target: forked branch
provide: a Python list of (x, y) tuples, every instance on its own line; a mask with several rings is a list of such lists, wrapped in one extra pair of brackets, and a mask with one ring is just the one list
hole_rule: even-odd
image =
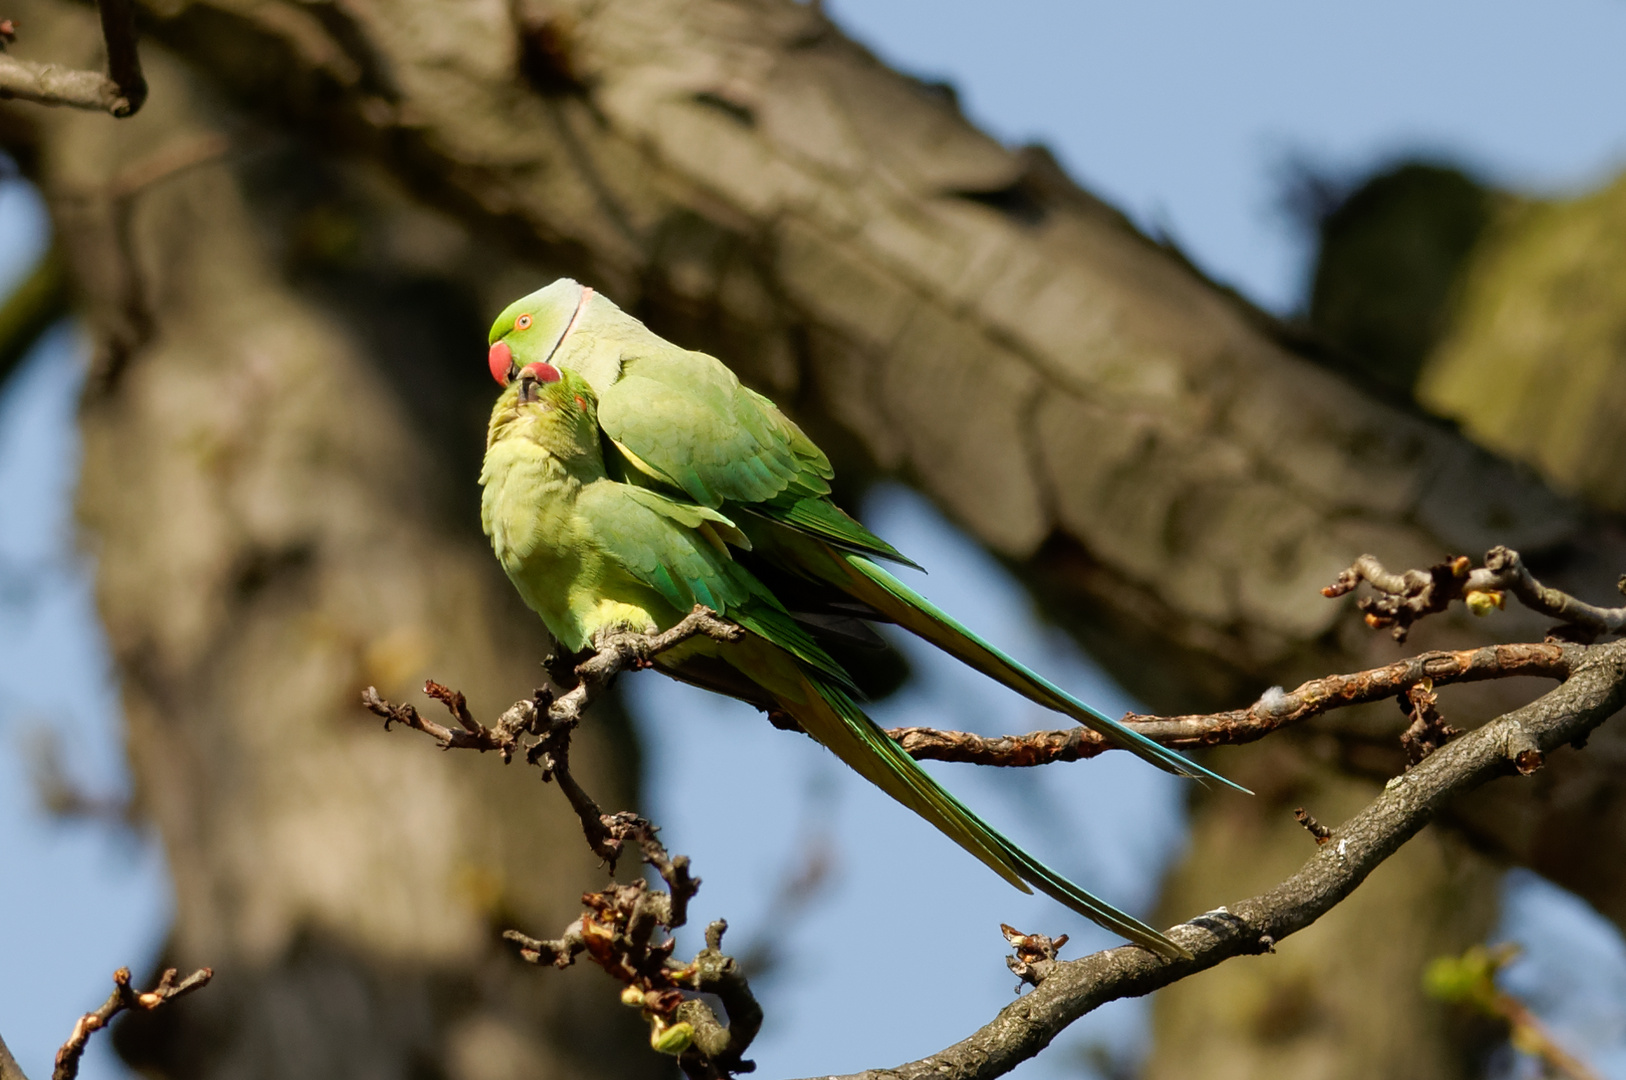
[[(1595, 645), (1549, 642), (1423, 654), (1379, 669), (1312, 680), (1289, 692), (1274, 688), (1248, 708), (1205, 716), (1125, 718), (1133, 727), (1166, 746), (1190, 747), (1247, 742), (1336, 708), (1392, 697), (1404, 700), (1412, 723), (1402, 736), (1413, 765), (1357, 816), (1332, 829), (1299, 811), (1317, 851), (1296, 874), (1268, 893), (1208, 913), (1168, 931), (1193, 957), (1173, 962), (1128, 945), (1069, 962), (1056, 959), (1062, 941), (1006, 930), (1017, 951), (1011, 969), (1035, 988), (966, 1040), (922, 1060), (841, 1080), (990, 1080), (1039, 1052), (1072, 1021), (1111, 999), (1144, 994), (1238, 955), (1265, 952), (1332, 909), (1455, 798), (1501, 776), (1526, 775), (1542, 767), (1547, 752), (1583, 739), (1626, 701), (1626, 642)], [(684, 859), (668, 857), (649, 822), (628, 813), (605, 815), (569, 776), (568, 741), (585, 705), (621, 669), (646, 665), (652, 656), (694, 633), (735, 636), (739, 629), (700, 608), (666, 635), (625, 635), (601, 641), (599, 651), (575, 666), (576, 687), (557, 699), (546, 690), (510, 708), (492, 729), (475, 722), (460, 694), (429, 684), (457, 722), (455, 730), (421, 718), (410, 706), (390, 706), (369, 688), (365, 701), (374, 713), (429, 733), (444, 748), (497, 749), (507, 761), (519, 748), (567, 793), (594, 850), (611, 861), (626, 842), (635, 842), (670, 890), (655, 893), (642, 881), (585, 897), (589, 912), (549, 942), (509, 932), (532, 962), (566, 966), (584, 953), (624, 983), (623, 999), (651, 1018), (653, 1046), (677, 1054), (690, 1077), (722, 1078), (750, 1067), (740, 1058), (762, 1018), (736, 963), (720, 953), (721, 922), (707, 932), (707, 948), (686, 964), (671, 957), (671, 940), (653, 932), (681, 924), (697, 883)], [(1460, 598), (1484, 606), (1501, 590), (1591, 636), (1626, 622), (1535, 581), (1516, 554), (1498, 547), (1479, 571), (1458, 559), (1424, 571), (1391, 574), (1369, 557), (1358, 561), (1327, 594), (1343, 595), (1365, 579), (1381, 596), (1361, 602), (1370, 626), (1400, 629)], [(996, 738), (915, 728), (890, 732), (912, 755), (1002, 765), (1028, 765), (1093, 756), (1110, 745), (1084, 728)], [(1436, 708), (1435, 686), (1523, 675), (1560, 679), (1562, 685), (1536, 701), (1464, 735), (1447, 726)], [(724, 1000), (732, 1024), (722, 1025), (706, 1004), (687, 991), (712, 992)]]
[[(686, 924), (689, 903), (700, 886), (685, 855), (671, 856), (658, 839), (658, 827), (631, 812), (605, 813), (576, 780), (570, 768), (570, 739), (585, 710), (620, 671), (645, 667), (662, 652), (698, 635), (733, 641), (741, 628), (699, 605), (673, 628), (658, 635), (619, 631), (600, 637), (592, 654), (555, 669), (575, 686), (560, 696), (546, 688), (509, 707), (490, 728), (475, 720), (462, 693), (430, 681), (424, 691), (444, 705), (458, 726), (450, 727), (423, 717), (413, 706), (389, 704), (371, 686), (363, 693), (363, 704), (390, 725), (398, 723), (429, 735), (444, 749), (496, 750), (506, 764), (517, 753), (542, 770), (543, 780), (556, 782), (576, 813), (589, 846), (611, 869), (630, 842), (666, 885), (666, 891), (653, 890), (644, 878), (627, 885), (614, 884), (582, 898), (587, 912), (566, 926), (556, 939), (537, 939), (512, 929), (503, 936), (519, 945), (521, 958), (536, 964), (566, 968), (584, 954), (623, 985), (622, 1003), (638, 1008), (650, 1024), (652, 1049), (675, 1056), (686, 1075), (697, 1080), (721, 1080), (754, 1067), (743, 1056), (759, 1029), (763, 1015), (736, 960), (720, 951), (726, 922), (716, 920), (706, 930), (706, 945), (691, 961), (676, 960), (670, 931)], [(729, 1021), (724, 1023), (699, 994), (715, 995), (722, 1003)]]

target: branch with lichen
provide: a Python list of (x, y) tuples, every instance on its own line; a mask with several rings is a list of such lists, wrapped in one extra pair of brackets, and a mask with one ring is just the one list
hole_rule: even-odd
[[(454, 728), (422, 716), (412, 704), (391, 704), (368, 686), (362, 703), (390, 726), (398, 724), (426, 733), (444, 749), (495, 750), (506, 764), (518, 754), (559, 786), (577, 815), (590, 848), (612, 869), (629, 843), (667, 886), (663, 893), (642, 879), (584, 895), (585, 913), (554, 939), (536, 939), (513, 929), (505, 932), (527, 962), (564, 968), (585, 955), (623, 985), (621, 1001), (640, 1010), (650, 1024), (652, 1049), (676, 1056), (685, 1075), (696, 1080), (722, 1080), (754, 1068), (743, 1056), (761, 1026), (762, 1014), (738, 962), (720, 951), (726, 922), (717, 920), (707, 927), (704, 946), (691, 961), (676, 960), (671, 932), (686, 924), (688, 905), (700, 886), (685, 855), (672, 856), (658, 840), (658, 827), (632, 812), (605, 813), (575, 779), (569, 761), (571, 738), (586, 709), (621, 671), (647, 667), (658, 654), (700, 634), (724, 641), (736, 640), (743, 630), (700, 605), (667, 632), (646, 635), (620, 629), (600, 636), (587, 657), (549, 664), (558, 683), (575, 683), (562, 695), (544, 687), (506, 709), (491, 727), (476, 721), (462, 693), (431, 681), (424, 693), (442, 703), (456, 724)], [(717, 996), (729, 1018), (725, 1024), (699, 994)]]
[(141, 70), (137, 48), (133, 0), (97, 0), (108, 61), (107, 73), (17, 59), (6, 52), (4, 47), (17, 39), (17, 27), (10, 19), (0, 21), (0, 98), (16, 98), (42, 104), (108, 112), (116, 118), (130, 117), (141, 108), (149, 91)]

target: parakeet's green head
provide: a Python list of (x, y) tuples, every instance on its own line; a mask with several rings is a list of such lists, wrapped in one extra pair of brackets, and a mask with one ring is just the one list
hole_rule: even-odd
[(488, 430), (488, 447), (498, 441), (512, 437), (528, 439), (542, 445), (556, 456), (567, 459), (598, 455), (597, 399), (590, 386), (576, 373), (539, 362), (523, 367), (495, 403)]
[(501, 385), (507, 386), (522, 370), (537, 365), (553, 368), (549, 362), (566, 335), (585, 309), (594, 291), (571, 279), (561, 278), (542, 289), (514, 302), (500, 314), (490, 330), (488, 363), (493, 378)]

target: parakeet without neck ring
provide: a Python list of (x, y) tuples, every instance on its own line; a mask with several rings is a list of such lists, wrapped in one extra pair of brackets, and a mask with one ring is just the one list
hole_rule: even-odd
[(1233, 784), (1099, 713), (982, 640), (883, 568), (882, 561), (910, 562), (829, 500), (831, 468), (827, 457), (768, 399), (744, 386), (720, 360), (668, 343), (594, 290), (563, 278), (509, 306), (492, 327), (488, 358), (492, 375), (504, 387), (491, 416), (482, 480), (483, 525), (503, 566), (523, 598), (567, 651), (583, 650), (606, 629), (665, 630), (700, 603), (737, 623), (747, 632), (735, 643), (699, 636), (655, 658), (662, 672), (789, 718), (854, 770), (906, 805), (1024, 892), (1035, 887), (1110, 930), (1170, 958), (1188, 955), (1176, 942), (1059, 876), (1008, 840), (943, 788), (862, 712), (852, 677), (831, 653), (838, 638), (865, 633), (862, 622), (894, 622), (1046, 708), (1063, 713), (1166, 771)]

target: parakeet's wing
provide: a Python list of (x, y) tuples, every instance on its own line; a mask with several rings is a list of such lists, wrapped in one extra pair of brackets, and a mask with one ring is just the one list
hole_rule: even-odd
[(680, 613), (700, 603), (786, 650), (813, 671), (843, 687), (854, 689), (851, 676), (793, 620), (776, 598), (749, 571), (732, 560), (727, 545), (745, 546), (745, 538), (728, 518), (714, 510), (631, 485), (605, 480), (585, 485), (576, 501), (576, 513), (588, 526), (598, 545), (635, 579), (654, 589)]
[(730, 508), (762, 517), (851, 553), (881, 558), (904, 564), (916, 569), (924, 569), (868, 529), (837, 506), (826, 496), (803, 495), (787, 492), (767, 501)]
[(628, 479), (652, 482), (684, 493), (701, 505), (747, 510), (851, 551), (912, 565), (916, 565), (827, 499), (832, 470), (824, 453), (768, 399), (746, 387), (721, 363), (703, 354), (651, 346), (647, 354), (623, 356), (619, 379), (599, 392), (599, 423), (635, 474)]
[[(747, 569), (732, 561), (725, 543), (735, 531), (732, 521), (716, 511), (668, 497), (656, 491), (605, 480), (585, 486), (576, 507), (602, 545), (635, 578), (654, 588), (679, 611), (701, 602), (736, 621), (751, 633), (743, 642), (729, 646), (725, 658), (809, 733), (854, 769), (920, 815), (1019, 888), (1034, 886), (1102, 925), (1169, 957), (1190, 955), (1161, 933), (1104, 903), (1033, 858), (959, 802), (865, 716), (848, 694), (852, 682)], [(715, 681), (704, 677), (695, 680), (707, 686)], [(748, 700), (759, 700), (758, 694), (747, 690)]]
[(642, 351), (624, 354), (619, 378), (609, 386), (597, 386), (600, 426), (633, 466), (652, 478), (682, 491), (698, 503), (715, 509), (726, 502), (753, 504), (784, 496), (826, 495), (833, 471), (825, 454), (768, 399), (744, 386), (723, 364), (704, 354), (689, 352), (655, 339)]

